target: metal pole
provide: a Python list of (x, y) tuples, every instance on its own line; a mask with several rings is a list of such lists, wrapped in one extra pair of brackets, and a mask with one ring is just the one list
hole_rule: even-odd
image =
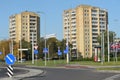
[(48, 46), (48, 62), (49, 60), (49, 44)]
[[(115, 49), (113, 49), (114, 61), (115, 63)], [(114, 32), (113, 34), (113, 45), (114, 43)]]
[[(20, 49), (22, 49), (22, 43), (20, 38)], [(21, 64), (22, 62), (22, 50), (20, 50), (21, 58)]]
[(105, 61), (104, 50), (104, 31), (103, 34), (103, 63)]
[(33, 33), (32, 31), (32, 64), (34, 64), (34, 42), (33, 37), (34, 39)]
[(107, 32), (108, 36), (107, 34), (108, 38), (108, 62), (110, 62), (110, 50), (109, 39), (109, 24), (108, 27), (108, 31)]
[[(45, 49), (46, 49), (46, 14), (43, 12), (36, 12), (39, 13), (44, 14), (45, 16)], [(45, 52), (45, 67), (47, 65), (46, 60), (46, 50)]]
[(45, 38), (45, 67), (47, 65), (46, 60), (46, 35)]
[[(46, 16), (44, 12), (45, 18), (45, 50), (46, 48)], [(46, 51), (45, 54), (45, 67), (47, 65), (46, 58)]]
[(9, 45), (10, 49), (10, 53), (14, 54), (13, 53), (13, 40), (11, 38), (11, 43)]
[[(69, 62), (69, 47), (68, 40), (69, 33), (68, 29), (69, 31), (68, 26), (67, 24), (67, 38), (66, 47), (68, 48), (67, 59), (67, 65)], [(68, 19), (68, 15), (67, 18)], [(69, 20), (67, 20), (67, 21), (68, 21)]]
[(37, 54), (35, 55), (36, 59), (36, 63), (37, 61)]
[(102, 42), (103, 38), (102, 40), (103, 36), (103, 30), (101, 33), (101, 64), (103, 64), (103, 40)]
[(116, 45), (115, 49), (116, 48), (115, 54), (116, 60), (117, 63), (117, 41), (115, 47)]

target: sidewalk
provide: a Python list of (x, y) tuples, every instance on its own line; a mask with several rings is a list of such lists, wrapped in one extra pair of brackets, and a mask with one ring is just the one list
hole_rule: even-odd
[(15, 67), (15, 69), (19, 69), (28, 70), (29, 72), (25, 74), (22, 74), (16, 75), (11, 78), (9, 77), (5, 78), (1, 78), (0, 80), (18, 80), (23, 79), (23, 78), (37, 75), (43, 73), (43, 71), (41, 70), (32, 69), (22, 68)]

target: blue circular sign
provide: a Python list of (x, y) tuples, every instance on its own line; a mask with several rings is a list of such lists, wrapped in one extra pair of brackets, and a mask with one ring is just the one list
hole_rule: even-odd
[(9, 65), (13, 65), (14, 64), (16, 60), (13, 54), (9, 53), (11, 54), (6, 55), (5, 60), (6, 64)]
[(34, 50), (34, 54), (38, 54), (38, 50)]

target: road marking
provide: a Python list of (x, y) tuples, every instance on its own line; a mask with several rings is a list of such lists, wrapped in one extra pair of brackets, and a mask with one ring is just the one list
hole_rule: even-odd
[(105, 79), (103, 80), (114, 80), (115, 78), (119, 78), (120, 76), (120, 74), (118, 74), (113, 76), (112, 76)]
[(11, 64), (13, 61), (7, 54), (7, 58), (10, 60)]

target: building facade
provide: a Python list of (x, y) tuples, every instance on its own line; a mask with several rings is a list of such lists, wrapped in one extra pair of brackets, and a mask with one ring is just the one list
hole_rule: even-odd
[(9, 33), (10, 39), (15, 40), (13, 41), (19, 42), (19, 41), (24, 39), (24, 40), (28, 42), (32, 42), (33, 39), (35, 45), (36, 43), (37, 45), (39, 38), (40, 40), (40, 19), (39, 15), (33, 12), (30, 12), (26, 11), (19, 14), (16, 14), (9, 17)]
[[(95, 51), (94, 47), (100, 45), (97, 40), (99, 35), (101, 35), (102, 32), (107, 31), (108, 19), (108, 14), (107, 10), (99, 8), (100, 7), (95, 7), (87, 5), (80, 5), (73, 9), (65, 10), (63, 13), (63, 28), (64, 36), (63, 34), (64, 39), (67, 39), (68, 37), (68, 41), (73, 45), (72, 49), (76, 49), (78, 51), (76, 51), (78, 55), (77, 56), (81, 55), (84, 58), (89, 57), (89, 58), (93, 56)], [(79, 51), (79, 55), (78, 53)]]

